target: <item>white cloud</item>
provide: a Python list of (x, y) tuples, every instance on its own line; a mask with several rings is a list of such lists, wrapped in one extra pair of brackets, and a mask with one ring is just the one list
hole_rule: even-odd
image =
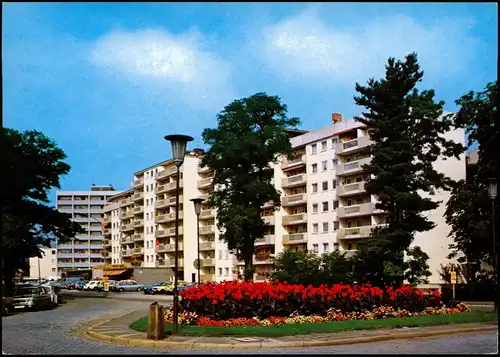
[(192, 32), (177, 36), (172, 35), (162, 30), (149, 29), (132, 32), (114, 31), (98, 39), (91, 50), (91, 62), (112, 72), (122, 74), (133, 83), (141, 85), (147, 85), (150, 91), (152, 86), (155, 91), (168, 89), (185, 101), (205, 107), (208, 101), (214, 105), (219, 106), (233, 97), (233, 91), (229, 82), (231, 69), (229, 63), (203, 48), (203, 39), (200, 34)]
[(322, 20), (317, 9), (310, 9), (264, 28), (253, 44), (262, 50), (258, 51), (270, 67), (285, 77), (292, 78), (302, 77), (307, 79), (335, 81), (334, 83), (350, 86), (356, 82), (365, 83), (368, 78), (373, 77), (378, 78), (382, 75), (389, 56), (401, 59), (407, 54), (414, 51), (419, 55), (419, 61), (427, 76), (453, 75), (467, 68), (468, 61), (472, 58), (477, 41), (463, 33), (470, 23), (460, 20), (442, 20), (430, 26), (423, 26), (407, 16), (395, 16), (373, 20), (360, 28), (343, 28), (336, 26), (334, 22), (328, 23)]

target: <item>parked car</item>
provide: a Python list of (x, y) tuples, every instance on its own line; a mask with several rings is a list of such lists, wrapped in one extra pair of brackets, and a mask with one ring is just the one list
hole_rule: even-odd
[(81, 280), (75, 283), (75, 289), (81, 291), (85, 288), (84, 287), (88, 282), (88, 280)]
[(7, 316), (11, 314), (13, 310), (14, 299), (10, 297), (2, 297), (2, 316)]
[(158, 282), (151, 285), (145, 287), (144, 290), (144, 294), (150, 294), (152, 295), (156, 293), (153, 289), (156, 287), (167, 285), (170, 284), (167, 282)]
[(100, 281), (98, 280), (92, 280), (86, 284), (83, 288), (84, 291), (91, 291), (96, 290), (97, 286), (98, 285)]
[(15, 290), (14, 295), (14, 301), (13, 305), (14, 309), (25, 309), (25, 308), (37, 310), (40, 309), (49, 309), (55, 306), (52, 298), (46, 287), (38, 286), (26, 286), (20, 286)]
[(133, 280), (125, 280), (119, 282), (115, 285), (113, 287), (113, 291), (123, 292), (128, 291), (141, 291), (146, 287), (142, 284), (140, 284)]
[(204, 283), (200, 282), (199, 286), (197, 282), (195, 283), (189, 283), (185, 285), (181, 286), (178, 287), (178, 291), (181, 291), (192, 286), (196, 286), (198, 287), (204, 285)]
[(101, 280), (97, 285), (96, 291), (104, 291), (104, 284), (107, 282), (109, 284), (108, 289), (111, 290), (111, 286), (115, 285), (117, 283), (113, 280)]
[[(158, 286), (153, 288), (154, 294), (159, 293), (157, 294), (162, 294), (173, 295), (174, 291), (174, 284), (173, 282), (169, 282), (165, 284), (160, 286)], [(179, 288), (184, 286), (188, 284), (184, 281), (178, 281), (178, 291), (179, 289)]]

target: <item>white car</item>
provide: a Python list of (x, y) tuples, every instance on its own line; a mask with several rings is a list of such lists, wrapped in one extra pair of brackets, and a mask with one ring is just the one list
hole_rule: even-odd
[(99, 282), (98, 280), (93, 280), (89, 282), (83, 287), (83, 290), (87, 291), (92, 290), (96, 290), (98, 286)]

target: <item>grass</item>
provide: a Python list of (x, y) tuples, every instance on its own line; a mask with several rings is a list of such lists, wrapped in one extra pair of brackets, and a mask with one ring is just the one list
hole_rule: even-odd
[[(353, 320), (323, 323), (316, 323), (289, 325), (261, 326), (231, 327), (215, 327), (179, 325), (179, 331), (181, 335), (196, 336), (250, 336), (273, 337), (311, 334), (312, 333), (327, 333), (358, 330), (365, 330), (394, 328), (431, 326), (451, 324), (498, 321), (498, 314), (494, 313), (478, 312), (467, 312), (467, 313), (448, 315), (434, 315), (399, 318), (392, 318), (377, 320)], [(143, 332), (147, 331), (148, 324), (147, 317), (143, 317), (131, 323), (130, 327), (135, 330)], [(165, 331), (172, 331), (172, 324), (165, 323)]]

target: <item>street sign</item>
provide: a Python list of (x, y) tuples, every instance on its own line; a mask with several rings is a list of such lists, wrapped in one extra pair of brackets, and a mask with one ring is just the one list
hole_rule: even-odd
[(456, 282), (457, 280), (456, 273), (455, 271), (451, 271), (451, 284), (455, 284), (458, 282)]
[(109, 291), (109, 282), (105, 282), (104, 285), (104, 291), (107, 292)]

